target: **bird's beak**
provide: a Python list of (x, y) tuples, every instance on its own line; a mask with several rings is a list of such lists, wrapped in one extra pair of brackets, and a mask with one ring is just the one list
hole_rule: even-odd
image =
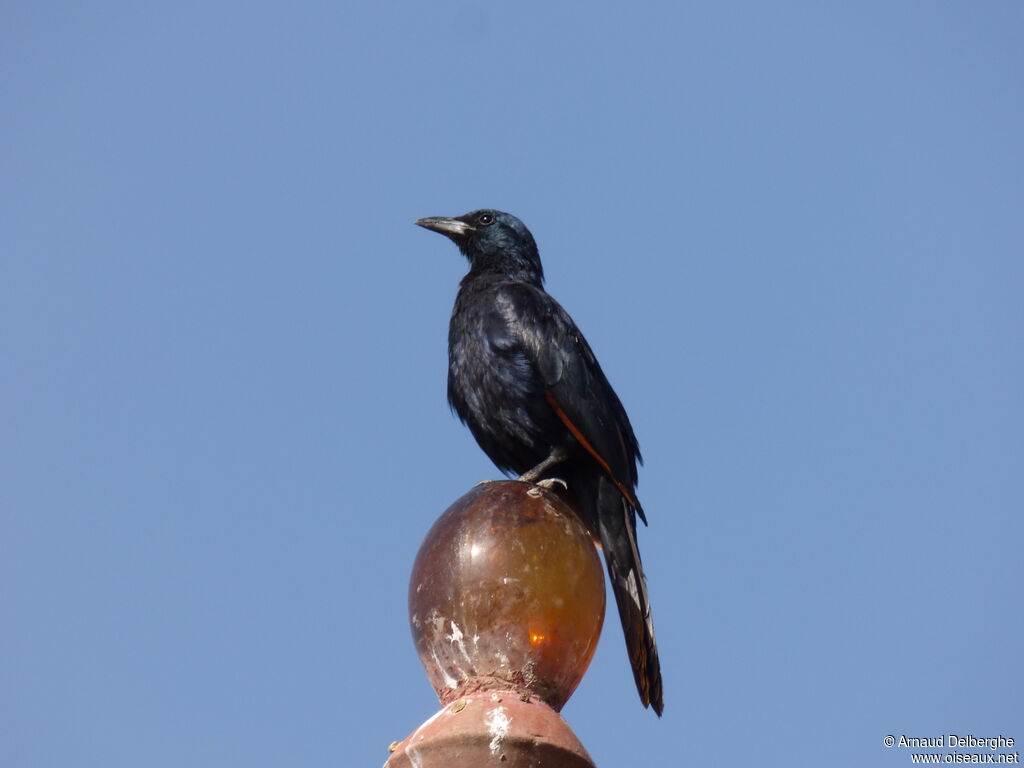
[(471, 226), (460, 219), (443, 217), (426, 217), (416, 221), (415, 224), (425, 228), (445, 235), (457, 242), (476, 230)]

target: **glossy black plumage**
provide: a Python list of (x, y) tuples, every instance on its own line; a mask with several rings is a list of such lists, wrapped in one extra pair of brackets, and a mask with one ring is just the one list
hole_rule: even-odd
[(534, 238), (518, 218), (500, 211), (480, 210), (455, 218), (432, 217), (415, 223), (450, 237), (469, 260), (470, 270), (461, 282), (450, 322), (448, 396), (451, 405), (485, 452), (502, 471), (536, 479), (563, 479), (603, 549), (640, 697), (660, 715), (663, 708), (661, 675), (647, 592), (636, 541), (636, 514), (646, 521), (635, 492), (640, 451), (626, 413), (589, 346), (570, 316), (543, 288), (543, 271)]

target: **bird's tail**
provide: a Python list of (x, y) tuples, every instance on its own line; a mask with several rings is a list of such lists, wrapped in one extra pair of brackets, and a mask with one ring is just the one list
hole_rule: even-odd
[(651, 705), (660, 718), (663, 710), (662, 679), (647, 587), (636, 540), (636, 511), (610, 480), (600, 475), (596, 489), (596, 498), (584, 508), (596, 511), (596, 520), (591, 520), (600, 538), (614, 595), (616, 600), (637, 688), (644, 707)]

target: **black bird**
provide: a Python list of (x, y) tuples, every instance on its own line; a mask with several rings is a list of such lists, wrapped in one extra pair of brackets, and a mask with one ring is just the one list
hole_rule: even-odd
[(495, 210), (479, 210), (455, 218), (431, 217), (414, 223), (450, 237), (468, 259), (471, 268), (461, 282), (450, 322), (448, 394), (449, 403), (499, 470), (531, 482), (563, 480), (602, 546), (639, 694), (645, 707), (651, 705), (660, 717), (663, 710), (662, 683), (646, 584), (636, 541), (636, 515), (647, 521), (635, 492), (640, 449), (625, 411), (587, 342), (567, 312), (543, 288), (543, 270), (534, 237), (517, 217)]

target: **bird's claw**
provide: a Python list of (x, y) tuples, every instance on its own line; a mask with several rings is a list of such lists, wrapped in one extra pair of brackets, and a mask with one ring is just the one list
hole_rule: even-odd
[(534, 483), (535, 487), (527, 491), (527, 495), (536, 498), (540, 496), (538, 488), (542, 488), (546, 490), (552, 490), (556, 485), (560, 485), (564, 490), (568, 489), (567, 483), (563, 480), (558, 478), (545, 478)]

